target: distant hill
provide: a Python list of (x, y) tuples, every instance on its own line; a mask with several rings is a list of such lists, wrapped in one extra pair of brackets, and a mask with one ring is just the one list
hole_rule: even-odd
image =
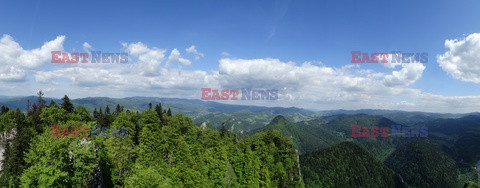
[(315, 127), (305, 123), (302, 127), (289, 121), (283, 116), (279, 115), (272, 120), (269, 124), (262, 128), (254, 131), (252, 133), (265, 130), (276, 130), (280, 131), (283, 135), (291, 137), (296, 147), (300, 152), (311, 151), (315, 150), (319, 148), (325, 148), (340, 142), (342, 139), (338, 137), (335, 133), (329, 130), (325, 130), (320, 126)]
[[(224, 104), (212, 101), (205, 101), (194, 99), (163, 98), (155, 97), (134, 97), (120, 98), (98, 97), (87, 97), (89, 98), (72, 99), (71, 101), (75, 106), (82, 105), (92, 114), (94, 109), (104, 109), (107, 105), (113, 110), (117, 104), (123, 106), (125, 110), (136, 111), (142, 111), (148, 109), (150, 103), (154, 105), (161, 103), (164, 110), (171, 108), (173, 113), (179, 113), (187, 115), (193, 119), (195, 124), (199, 125), (205, 122), (209, 128), (218, 129), (224, 121), (228, 129), (231, 130), (239, 135), (262, 127), (269, 123), (271, 119), (278, 115), (282, 115), (291, 121), (311, 120), (322, 115), (312, 111), (293, 107), (288, 108), (239, 105)], [(37, 96), (30, 96), (26, 97), (8, 97), (0, 98), (0, 106), (4, 105), (12, 109), (18, 109), (25, 111), (28, 100), (32, 104), (37, 101)], [(61, 104), (61, 99), (44, 98), (48, 105), (52, 99), (58, 104)]]
[(296, 123), (291, 122), (282, 116), (277, 116), (267, 125), (257, 130), (252, 131), (251, 134), (264, 130), (278, 130), (284, 135), (292, 137), (294, 144), (299, 150), (302, 153), (309, 152), (329, 147), (344, 141), (352, 141), (363, 146), (376, 157), (381, 160), (387, 157), (395, 148), (397, 144), (401, 143), (401, 139), (389, 137), (367, 138), (351, 138), (351, 125), (360, 125), (366, 127), (379, 126), (377, 127), (395, 125), (396, 123), (382, 116), (377, 116), (362, 114), (358, 114), (356, 115), (343, 115), (325, 116), (312, 120), (296, 122)]
[(429, 137), (441, 143), (449, 148), (453, 151), (452, 155), (456, 158), (463, 163), (467, 163), (471, 166), (474, 166), (480, 159), (480, 115), (468, 115), (460, 118), (438, 119), (429, 121), (419, 124), (420, 125), (429, 127)]
[[(409, 178), (404, 180), (418, 186), (434, 187), (432, 183), (441, 177), (438, 173), (454, 173), (450, 175), (442, 175), (442, 182), (455, 187), (468, 181), (479, 182), (480, 174), (474, 166), (480, 163), (480, 116), (472, 115), (454, 119), (437, 119), (416, 124), (415, 126), (429, 126), (429, 138), (405, 138), (399, 137), (351, 138), (351, 125), (360, 125), (366, 127), (378, 126), (379, 127), (400, 124), (379, 115), (356, 114), (352, 115), (339, 114), (339, 115), (325, 116), (312, 120), (298, 122), (294, 123), (281, 116), (277, 116), (266, 126), (250, 133), (254, 133), (264, 130), (278, 130), (284, 135), (291, 137), (296, 147), (302, 153), (308, 153), (334, 146), (341, 142), (350, 141), (362, 147), (379, 161), (384, 161), (396, 172)], [(427, 176), (431, 179), (426, 180), (414, 178)], [(408, 166), (407, 162), (416, 166)]]
[[(449, 185), (456, 182), (457, 187), (469, 181), (479, 184), (480, 180), (480, 151), (480, 113), (458, 114), (448, 114), (369, 109), (361, 110), (338, 110), (318, 112), (297, 108), (268, 107), (224, 104), (211, 101), (207, 101), (187, 99), (148, 97), (111, 98), (107, 97), (90, 97), (70, 100), (76, 106), (81, 105), (86, 107), (91, 114), (95, 108), (104, 109), (108, 105), (112, 111), (118, 103), (126, 110), (135, 111), (143, 111), (149, 107), (149, 102), (154, 105), (161, 103), (164, 110), (170, 108), (174, 114), (178, 113), (190, 116), (196, 125), (205, 123), (208, 128), (219, 129), (223, 122), (228, 130), (236, 134), (237, 138), (265, 131), (278, 130), (281, 134), (292, 139), (294, 146), (301, 154), (310, 153), (336, 146), (343, 142), (350, 142), (361, 147), (372, 157), (387, 164), (397, 173), (410, 178), (403, 178), (411, 185), (421, 185), (422, 180), (416, 179), (412, 176), (423, 177), (422, 173), (431, 174), (425, 185), (429, 185), (438, 178), (439, 174), (447, 169), (459, 170), (458, 179), (453, 179), (449, 176), (441, 180)], [(427, 126), (429, 130), (428, 143), (421, 143), (422, 139), (408, 138), (394, 138), (390, 137), (380, 138), (351, 138), (351, 125), (359, 125), (371, 128), (373, 126), (381, 127), (395, 124), (414, 126)], [(0, 96), (0, 105), (4, 105), (12, 109), (25, 110), (28, 100), (32, 104), (37, 101), (37, 96), (19, 97)], [(408, 165), (410, 158), (424, 160), (413, 167)], [(44, 98), (48, 105), (53, 99), (57, 104), (61, 104), (61, 99)], [(446, 166), (435, 166), (429, 162), (439, 160)], [(414, 155), (407, 154), (409, 151), (419, 151)], [(438, 159), (431, 159), (434, 153)], [(392, 158), (399, 163), (391, 163)], [(452, 167), (452, 159), (456, 165)]]
[(305, 154), (300, 156), (300, 163), (304, 180), (306, 187), (407, 187), (399, 175), (382, 164), (383, 163), (372, 156), (363, 148), (351, 142), (344, 142), (332, 147)]
[(433, 120), (441, 118), (459, 118), (469, 114), (439, 113), (421, 112), (412, 112), (396, 110), (371, 109), (370, 109), (362, 109), (358, 110), (338, 110), (320, 111), (320, 113), (327, 115), (337, 115), (341, 114), (350, 115), (360, 114), (375, 115), (381, 115), (391, 120), (401, 124), (408, 125), (415, 125), (415, 124)]
[(459, 170), (454, 160), (449, 155), (442, 151), (442, 146), (429, 139), (418, 139), (418, 140), (410, 142), (400, 147), (387, 158), (384, 163), (391, 169), (400, 174), (407, 183), (415, 187), (458, 187), (464, 185), (458, 181)]

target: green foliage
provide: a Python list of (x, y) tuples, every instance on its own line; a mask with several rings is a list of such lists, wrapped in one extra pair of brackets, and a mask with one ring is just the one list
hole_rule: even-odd
[(54, 106), (57, 107), (58, 107), (58, 106), (54, 100), (51, 100), (49, 106), (50, 107)]
[(89, 114), (85, 107), (81, 106), (77, 106), (74, 111), (74, 116), (75, 117), (71, 118), (77, 121), (82, 121), (87, 122), (92, 120), (92, 119)]
[(9, 111), (5, 113), (0, 116), (0, 131), (10, 130), (13, 128), (15, 128), (21, 126), (26, 126), (23, 124), (25, 120), (25, 116), (18, 110), (9, 110)]
[(5, 132), (2, 132), (1, 138), (2, 142), (1, 141), (0, 147), (5, 148), (3, 155), (4, 159), (2, 162), (2, 166), (0, 180), (0, 185), (10, 185), (16, 187), (20, 184), (19, 177), (22, 173), (24, 169), (26, 164), (24, 160), (24, 151), (27, 151), (29, 148), (30, 141), (34, 134), (33, 129), (29, 127), (25, 117), (19, 110), (13, 111), (12, 110), (4, 114), (0, 118), (0, 125), (4, 128)]
[(125, 187), (141, 187), (148, 188), (167, 187), (172, 187), (172, 183), (171, 179), (168, 178), (161, 174), (156, 170), (150, 167), (149, 168), (145, 168), (137, 169), (135, 174), (127, 179), (126, 182)]
[(45, 108), (44, 108), (41, 114), (40, 113), (40, 118), (47, 126), (56, 125), (60, 125), (65, 123), (70, 117), (68, 113), (62, 108), (58, 108), (54, 106), (49, 107)]
[[(301, 178), (295, 148), (301, 153), (322, 149), (301, 157), (301, 164), (306, 186), (328, 187), (331, 182), (345, 181), (336, 185), (366, 187), (404, 185), (398, 182), (397, 175), (381, 164), (381, 160), (403, 177), (405, 181), (414, 186), (448, 186), (459, 187), (469, 180), (468, 187), (479, 181), (479, 174), (475, 167), (480, 155), (480, 129), (479, 124), (480, 116), (474, 115), (456, 119), (434, 119), (438, 117), (450, 117), (450, 115), (392, 112), (385, 115), (399, 122), (415, 126), (429, 126), (429, 136), (433, 143), (410, 143), (415, 139), (381, 138), (351, 138), (351, 125), (356, 124), (369, 127), (376, 126), (390, 126), (397, 123), (381, 116), (364, 114), (329, 116), (313, 119), (322, 115), (292, 108), (270, 108), (198, 102), (191, 100), (136, 97), (122, 99), (92, 98), (69, 100), (67, 96), (61, 100), (52, 100), (47, 108), (41, 93), (35, 98), (31, 97), (24, 99), (36, 102), (28, 108), (26, 116), (18, 110), (10, 110), (6, 107), (0, 108), (0, 130), (3, 136), (16, 132), (17, 136), (1, 140), (5, 149), (0, 186), (8, 185), (12, 187), (83, 187), (87, 186), (122, 187), (303, 187), (305, 182)], [(87, 137), (82, 143), (82, 138), (53, 138), (48, 134), (51, 125), (90, 127), (94, 125), (121, 127), (128, 127), (128, 136), (124, 138)], [(21, 108), (28, 106), (19, 99), (10, 99), (8, 104), (15, 104)], [(196, 124), (206, 123), (208, 128), (197, 127), (189, 117), (180, 114), (185, 114), (194, 118)], [(351, 141), (360, 147), (337, 145), (344, 141)], [(149, 103), (157, 104), (154, 109), (143, 111), (149, 107)], [(370, 178), (379, 183), (371, 186)], [(345, 150), (328, 148), (332, 146)], [(456, 164), (461, 167), (459, 174)], [(88, 111), (93, 111), (93, 118)], [(58, 108), (55, 102), (62, 105)]]
[(417, 187), (460, 187), (462, 184), (458, 182), (457, 178), (459, 174), (459, 170), (454, 160), (442, 151), (442, 147), (430, 139), (419, 139), (410, 142), (400, 147), (395, 151), (385, 160), (385, 164), (390, 168), (401, 175), (407, 184)]
[(365, 149), (350, 142), (344, 142), (335, 146), (310, 153), (301, 156), (300, 160), (300, 164), (302, 168), (302, 173), (305, 181), (306, 187), (404, 187), (406, 186), (397, 174), (382, 164), (382, 162), (370, 155)]
[(480, 188), (480, 185), (477, 184), (473, 182), (469, 182), (465, 183), (465, 184), (463, 188)]
[(20, 178), (22, 187), (66, 187), (73, 185), (76, 187), (85, 187), (91, 178), (93, 170), (97, 165), (94, 153), (94, 145), (87, 140), (81, 137), (72, 138), (70, 137), (51, 137), (51, 130), (47, 127), (44, 132), (35, 138), (29, 151), (26, 155), (25, 160), (27, 163), (28, 167), (23, 173)]
[[(39, 109), (33, 106), (33, 111), (25, 118), (20, 111), (8, 111), (0, 116), (1, 130), (19, 129), (18, 136), (11, 142), (13, 147), (6, 147), (7, 157), (0, 183), (15, 187), (84, 187), (88, 186), (115, 187), (304, 187), (298, 167), (297, 155), (291, 140), (285, 138), (277, 131), (261, 132), (238, 140), (236, 136), (225, 128), (221, 132), (196, 126), (189, 117), (177, 113), (174, 117), (170, 109), (163, 113), (160, 105), (140, 113), (124, 112), (119, 105), (112, 114), (107, 106), (103, 114), (101, 107), (99, 112), (95, 111), (93, 119), (83, 106), (78, 106), (73, 110), (68, 107), (68, 97), (65, 98), (61, 109), (53, 105)], [(59, 125), (63, 127), (90, 127), (97, 124), (115, 127), (127, 127), (128, 137), (52, 137), (51, 125)], [(38, 132), (34, 131), (36, 126), (43, 129)], [(38, 120), (31, 119), (37, 113)]]
[[(225, 132), (222, 137), (219, 132), (194, 126), (193, 121), (188, 117), (178, 114), (172, 117), (163, 127), (151, 109), (143, 112), (139, 122), (142, 129), (139, 139), (140, 141), (138, 155), (132, 175), (125, 180), (125, 185), (132, 186), (136, 183), (146, 186), (155, 186), (162, 182), (154, 181), (145, 181), (151, 177), (157, 177), (165, 183), (174, 187), (178, 186), (191, 187), (290, 187), (303, 185), (299, 173), (295, 151), (290, 141), (283, 138), (279, 132), (258, 133), (251, 138), (248, 137), (237, 142), (234, 134)], [(276, 168), (280, 165), (285, 168)]]
[(9, 110), (9, 108), (3, 105), (2, 105), (0, 109), (0, 115), (1, 115), (8, 112)]

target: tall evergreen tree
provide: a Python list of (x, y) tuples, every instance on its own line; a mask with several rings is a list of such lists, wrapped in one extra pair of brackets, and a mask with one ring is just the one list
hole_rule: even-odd
[(72, 113), (74, 110), (73, 104), (70, 101), (70, 100), (66, 94), (62, 99), (63, 103), (62, 101), (61, 108), (70, 113)]
[(121, 113), (122, 111), (123, 113), (123, 106), (121, 106), (118, 104), (117, 104), (115, 112), (117, 115)]
[(172, 113), (170, 108), (168, 108), (167, 115), (167, 116), (172, 117)]
[(9, 110), (9, 108), (2, 105), (0, 113), (0, 115), (8, 112)]
[(152, 103), (149, 103), (148, 106), (149, 106), (149, 110), (153, 109), (152, 108)]
[(21, 111), (17, 109), (16, 111), (13, 111), (6, 115), (10, 114), (9, 118), (15, 126), (16, 130), (16, 136), (11, 139), (7, 139), (5, 145), (4, 158), (2, 162), (2, 171), (1, 169), (2, 176), (0, 176), (0, 183), (1, 187), (8, 185), (11, 187), (19, 187), (20, 181), (19, 177), (25, 169), (26, 163), (24, 157), (25, 151), (28, 151), (30, 146), (30, 141), (33, 136), (32, 129), (28, 128), (25, 116)]
[(94, 118), (97, 119), (99, 118), (99, 114), (96, 108), (94, 108), (93, 115)]
[(46, 102), (43, 98), (44, 93), (40, 90), (37, 94), (38, 98), (37, 96), (37, 106), (39, 109), (40, 110), (44, 108), (46, 103)]
[(159, 105), (158, 103), (155, 107), (155, 112), (156, 110), (157, 114), (161, 121), (163, 121), (162, 114), (162, 107), (160, 102)]
[(223, 122), (221, 126), (220, 133), (221, 137), (224, 137), (227, 132), (226, 125), (225, 127), (225, 122)]
[(27, 114), (31, 112), (31, 104), (29, 99), (27, 99), (26, 110)]
[(112, 114), (110, 113), (110, 109), (108, 105), (107, 105), (105, 110), (105, 114), (108, 115)]
[(30, 111), (27, 112), (27, 115), (36, 119), (37, 119), (37, 118), (40, 113), (39, 111), (40, 111), (36, 103), (33, 103), (33, 104)]

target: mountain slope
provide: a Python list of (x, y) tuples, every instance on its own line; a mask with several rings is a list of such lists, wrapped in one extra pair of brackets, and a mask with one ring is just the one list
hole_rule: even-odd
[(269, 124), (262, 128), (255, 131), (266, 130), (270, 131), (274, 130), (278, 130), (285, 136), (291, 137), (294, 143), (294, 146), (301, 152), (310, 151), (314, 150), (318, 148), (326, 148), (340, 140), (336, 136), (332, 135), (328, 131), (324, 132), (328, 135), (320, 135), (319, 132), (310, 132), (306, 126), (299, 126), (289, 121), (283, 116), (279, 115), (272, 120)]
[(300, 156), (300, 163), (306, 187), (406, 187), (400, 176), (382, 164), (383, 163), (372, 156), (363, 148), (351, 142), (344, 142), (329, 148), (320, 150)]
[(390, 168), (401, 175), (406, 182), (411, 185), (417, 187), (458, 187), (462, 185), (457, 179), (459, 171), (454, 160), (444, 152), (442, 150), (441, 146), (429, 139), (418, 139), (401, 146), (386, 159), (384, 163)]

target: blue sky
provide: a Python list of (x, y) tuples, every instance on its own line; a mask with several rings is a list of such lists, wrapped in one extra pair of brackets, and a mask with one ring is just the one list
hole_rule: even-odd
[[(277, 102), (261, 102), (246, 103), (270, 106), (295, 106), (313, 109), (338, 109), (378, 108), (449, 112), (465, 112), (478, 111), (480, 91), (479, 83), (480, 67), (480, 56), (474, 54), (480, 50), (467, 42), (479, 45), (475, 33), (480, 32), (480, 1), (374, 1), (362, 2), (352, 1), (103, 1), (0, 1), (0, 33), (5, 57), (0, 59), (0, 71), (1, 95), (31, 95), (40, 89), (46, 90), (49, 97), (59, 97), (67, 94), (75, 98), (91, 96), (127, 97), (140, 95), (166, 97), (199, 98), (200, 87), (223, 88), (257, 87), (262, 88), (276, 87), (285, 89)], [(143, 53), (129, 55), (132, 59), (129, 65), (96, 66), (64, 65), (51, 64), (49, 59), (39, 57), (46, 53), (38, 54), (38, 62), (29, 62), (16, 61), (22, 53), (29, 53), (62, 36), (55, 44), (65, 52), (83, 51), (85, 42), (94, 50), (106, 52), (132, 52), (141, 48)], [(368, 53), (397, 51), (408, 52), (428, 52), (428, 63), (409, 67), (398, 66), (390, 68), (377, 64), (352, 64), (350, 52), (357, 50)], [(443, 58), (441, 66), (436, 56), (449, 52), (444, 42), (455, 39), (465, 41)], [(100, 81), (95, 76), (126, 80), (109, 83)], [(192, 63), (183, 63), (177, 58), (169, 59), (176, 48), (181, 58)], [(23, 51), (6, 52), (13, 45), (12, 41), (20, 46)], [(131, 83), (127, 78), (135, 78), (134, 74), (139, 74), (138, 82)], [(193, 45), (198, 54), (186, 51)], [(323, 77), (316, 78), (319, 74), (334, 75), (329, 78)], [(72, 76), (72, 72), (90, 74)], [(264, 73), (248, 70), (265, 69)], [(81, 81), (86, 77), (93, 78), (87, 82)], [(280, 66), (293, 71), (279, 70)], [(164, 79), (175, 75), (181, 78)], [(315, 67), (301, 67), (305, 63)], [(471, 55), (462, 56), (461, 50)], [(330, 87), (335, 87), (332, 92), (328, 95)], [(23, 89), (13, 89), (19, 85)]]

